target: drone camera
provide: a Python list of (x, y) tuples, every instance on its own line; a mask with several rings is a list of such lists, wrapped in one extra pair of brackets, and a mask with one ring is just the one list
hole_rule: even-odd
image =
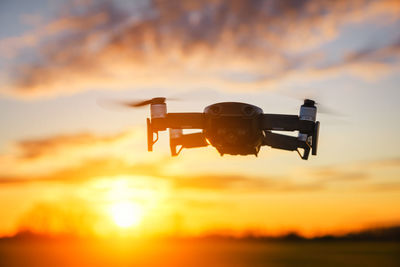
[(244, 115), (248, 116), (252, 116), (253, 115), (255, 111), (253, 107), (249, 106), (245, 106), (243, 109), (243, 111)]

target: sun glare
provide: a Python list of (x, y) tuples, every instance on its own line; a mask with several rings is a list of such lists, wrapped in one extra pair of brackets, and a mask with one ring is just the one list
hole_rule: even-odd
[(111, 206), (111, 215), (114, 221), (117, 226), (122, 228), (126, 228), (138, 225), (140, 222), (143, 216), (143, 210), (141, 206), (139, 204), (131, 202), (118, 202), (120, 203), (116, 203)]

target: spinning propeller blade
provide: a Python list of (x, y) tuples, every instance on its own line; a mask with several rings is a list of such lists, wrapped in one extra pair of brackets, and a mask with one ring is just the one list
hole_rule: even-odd
[[(324, 114), (337, 117), (346, 117), (346, 114), (340, 112), (324, 104), (321, 104), (321, 102), (327, 102), (325, 101), (321, 101), (322, 97), (321, 94), (314, 90), (300, 90), (297, 92), (292, 91), (290, 92), (286, 91), (280, 92), (281, 95), (294, 99), (305, 101), (306, 100), (310, 100), (314, 102), (317, 108), (319, 114)], [(304, 95), (308, 97), (304, 98)]]
[(308, 99), (304, 99), (304, 101), (310, 101), (314, 102), (314, 103), (318, 110), (318, 113), (327, 114), (325, 115), (340, 116), (344, 116), (341, 113), (333, 109), (326, 106), (327, 105), (322, 105), (321, 103), (314, 100)]
[[(151, 99), (145, 100), (135, 100), (131, 101), (115, 100), (97, 100), (98, 104), (104, 107), (114, 107), (137, 108), (153, 104), (162, 104), (166, 102), (167, 98), (163, 97), (156, 97)], [(168, 100), (177, 100), (179, 99), (173, 98), (168, 98)]]
[(152, 99), (137, 101), (127, 101), (129, 102), (121, 101), (119, 103), (120, 105), (128, 107), (140, 107), (152, 104), (161, 104), (165, 103), (166, 99), (165, 97), (157, 97)]

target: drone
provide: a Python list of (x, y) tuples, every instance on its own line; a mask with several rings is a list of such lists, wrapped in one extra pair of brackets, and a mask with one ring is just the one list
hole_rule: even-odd
[[(154, 145), (158, 140), (159, 132), (169, 130), (171, 156), (178, 156), (183, 149), (211, 146), (215, 147), (222, 157), (224, 154), (235, 155), (253, 155), (257, 156), (262, 146), (266, 146), (289, 151), (297, 151), (302, 160), (307, 160), (311, 151), (312, 155), (317, 155), (318, 141), (320, 122), (316, 120), (317, 107), (315, 101), (306, 98), (301, 106), (299, 115), (270, 114), (264, 113), (262, 109), (254, 105), (237, 102), (226, 102), (216, 103), (205, 107), (204, 112), (190, 113), (167, 113), (166, 97), (156, 97), (149, 100), (137, 102), (123, 103), (128, 107), (137, 107), (149, 105), (151, 116), (147, 120), (147, 143), (148, 151), (152, 151)], [(298, 131), (298, 136), (293, 136), (277, 133), (276, 131), (283, 132)], [(185, 129), (197, 129), (202, 131), (183, 134)]]

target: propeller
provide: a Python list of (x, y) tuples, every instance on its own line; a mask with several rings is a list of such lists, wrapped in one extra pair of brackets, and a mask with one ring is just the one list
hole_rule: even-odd
[(153, 104), (164, 104), (166, 100), (166, 98), (164, 97), (157, 97), (150, 99), (146, 100), (134, 101), (120, 101), (119, 103), (124, 106), (129, 107), (135, 108), (136, 107), (140, 107)]
[[(326, 105), (321, 103), (321, 97), (322, 99), (321, 94), (319, 94), (314, 90), (300, 90), (299, 92), (295, 92), (281, 91), (280, 93), (285, 96), (294, 99), (298, 100), (314, 102), (318, 109), (318, 113), (337, 117), (346, 117), (347, 115), (332, 108)], [(304, 95), (308, 96), (306, 97), (308, 98), (304, 98)], [(299, 95), (302, 94), (303, 96)]]
[(343, 116), (345, 115), (331, 108), (326, 106), (327, 105), (323, 105), (319, 102), (315, 102), (317, 101), (306, 98), (305, 100), (304, 98), (304, 103), (308, 103), (311, 105), (315, 105), (318, 109), (318, 113), (327, 114), (325, 115), (339, 116)]
[[(119, 108), (123, 107), (128, 108), (139, 108), (147, 105), (156, 104), (163, 104), (166, 102), (167, 98), (165, 97), (155, 97), (155, 98), (144, 100), (122, 101), (124, 100), (112, 100), (108, 99), (98, 100), (97, 102), (100, 106), (108, 108), (115, 108), (115, 107)], [(178, 100), (180, 99), (172, 98), (168, 98), (169, 101), (170, 100)]]

